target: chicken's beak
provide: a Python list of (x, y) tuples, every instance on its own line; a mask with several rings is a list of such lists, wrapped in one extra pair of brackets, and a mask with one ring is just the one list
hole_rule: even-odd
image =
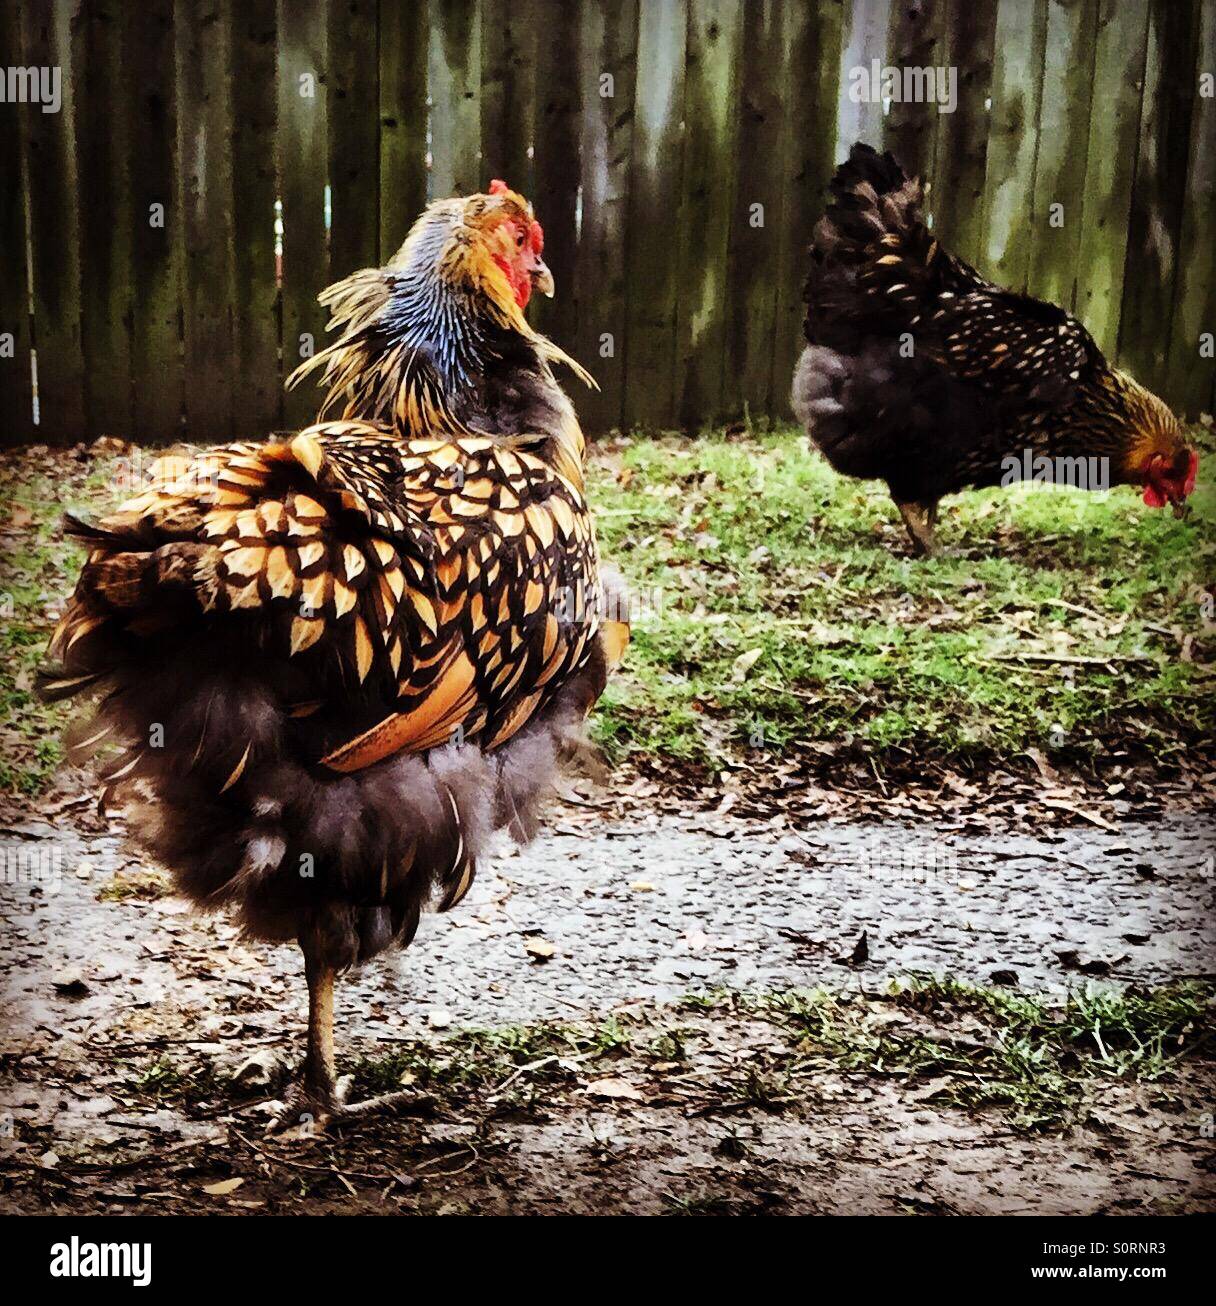
[(553, 276), (547, 265), (542, 261), (538, 260), (531, 270), (531, 276), (534, 291), (538, 291), (546, 297), (553, 297), (555, 288)]

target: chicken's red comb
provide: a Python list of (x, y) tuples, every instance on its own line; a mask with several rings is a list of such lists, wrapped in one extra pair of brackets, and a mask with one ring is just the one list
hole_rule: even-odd
[(510, 189), (507, 184), (501, 178), (491, 180), (488, 190), (488, 194), (495, 195), (505, 193)]

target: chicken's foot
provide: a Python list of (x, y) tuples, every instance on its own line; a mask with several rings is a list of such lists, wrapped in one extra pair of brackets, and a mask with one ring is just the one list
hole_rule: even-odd
[(354, 1104), (344, 1102), (350, 1079), (336, 1077), (333, 1038), (333, 1003), (335, 972), (332, 967), (316, 960), (305, 946), (305, 970), (309, 993), (309, 1014), (306, 1052), (300, 1080), (291, 1087), (282, 1106), (266, 1128), (269, 1135), (296, 1130), (306, 1136), (322, 1132), (346, 1120), (359, 1120), (377, 1116), (430, 1111), (435, 1101), (430, 1096), (406, 1090), (388, 1093)]
[(937, 502), (895, 502), (907, 530), (915, 553), (921, 556), (934, 556), (939, 552), (934, 529), (937, 520), (938, 508)]

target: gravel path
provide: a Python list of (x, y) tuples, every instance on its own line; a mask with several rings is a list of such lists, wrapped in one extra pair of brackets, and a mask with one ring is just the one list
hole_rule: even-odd
[[(885, 977), (922, 970), (973, 980), (1058, 988), (1094, 977), (1120, 983), (1165, 981), (1216, 973), (1212, 925), (1212, 819), (1194, 815), (1114, 832), (1088, 827), (1042, 833), (981, 835), (946, 826), (818, 825), (794, 834), (656, 814), (610, 824), (576, 811), (522, 852), (507, 848), (483, 866), (471, 894), (452, 915), (427, 917), (409, 953), (384, 958), (342, 984), (343, 1025), (354, 1033), (561, 1018), (639, 998), (665, 999), (715, 986), (760, 990), (818, 983), (872, 986)], [(224, 919), (194, 916), (178, 899), (97, 901), (113, 870), (133, 862), (116, 832), (90, 836), (32, 821), (4, 834), (9, 857), (53, 857), (59, 882), (32, 891), (27, 884), (1, 886), (6, 943), (0, 965), (8, 1044), (40, 1029), (105, 1028), (116, 1005), (129, 1011), (174, 1006), (185, 1016), (232, 1011), (234, 1001), (269, 1031), (302, 1016), (304, 993), (296, 950), (244, 942)], [(60, 991), (77, 972), (87, 993)]]

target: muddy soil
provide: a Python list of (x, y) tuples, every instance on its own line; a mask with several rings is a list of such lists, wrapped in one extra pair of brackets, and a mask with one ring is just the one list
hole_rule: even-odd
[[(442, 1103), (431, 1119), (384, 1122), (347, 1137), (264, 1142), (259, 1132), (302, 1031), (306, 999), (296, 952), (244, 941), (223, 917), (200, 917), (167, 893), (124, 843), (121, 829), (70, 807), (51, 822), (32, 814), (7, 822), (0, 993), (4, 1014), (0, 1092), (0, 1205), (8, 1209), (600, 1211), (693, 1213), (771, 1211), (1054, 1212), (1212, 1209), (1214, 1145), (1201, 1124), (1216, 1098), (1211, 1062), (1188, 1063), (1171, 1087), (1109, 1081), (1072, 1127), (1036, 1133), (1014, 1128), (999, 1110), (935, 1109), (916, 1083), (816, 1066), (776, 1100), (724, 1088), (765, 1052), (773, 1030), (719, 1010), (696, 1014), (695, 1051), (678, 1069), (624, 1059), (601, 1073), (626, 1086), (602, 1091), (577, 1072), (523, 1101), (480, 1092)], [(529, 849), (501, 848), (455, 914), (425, 919), (414, 947), (344, 980), (339, 991), (339, 1047), (373, 1058), (414, 1037), (669, 1007), (687, 993), (723, 989), (756, 993), (817, 984), (874, 993), (890, 978), (919, 972), (1056, 993), (1080, 984), (1143, 985), (1214, 976), (1212, 814), (1188, 812), (1154, 823), (979, 834), (960, 821), (772, 828), (708, 815), (677, 818), (648, 810), (620, 820), (578, 805), (564, 809)], [(163, 1058), (197, 1067), (221, 1064), (245, 1089), (154, 1091)]]

